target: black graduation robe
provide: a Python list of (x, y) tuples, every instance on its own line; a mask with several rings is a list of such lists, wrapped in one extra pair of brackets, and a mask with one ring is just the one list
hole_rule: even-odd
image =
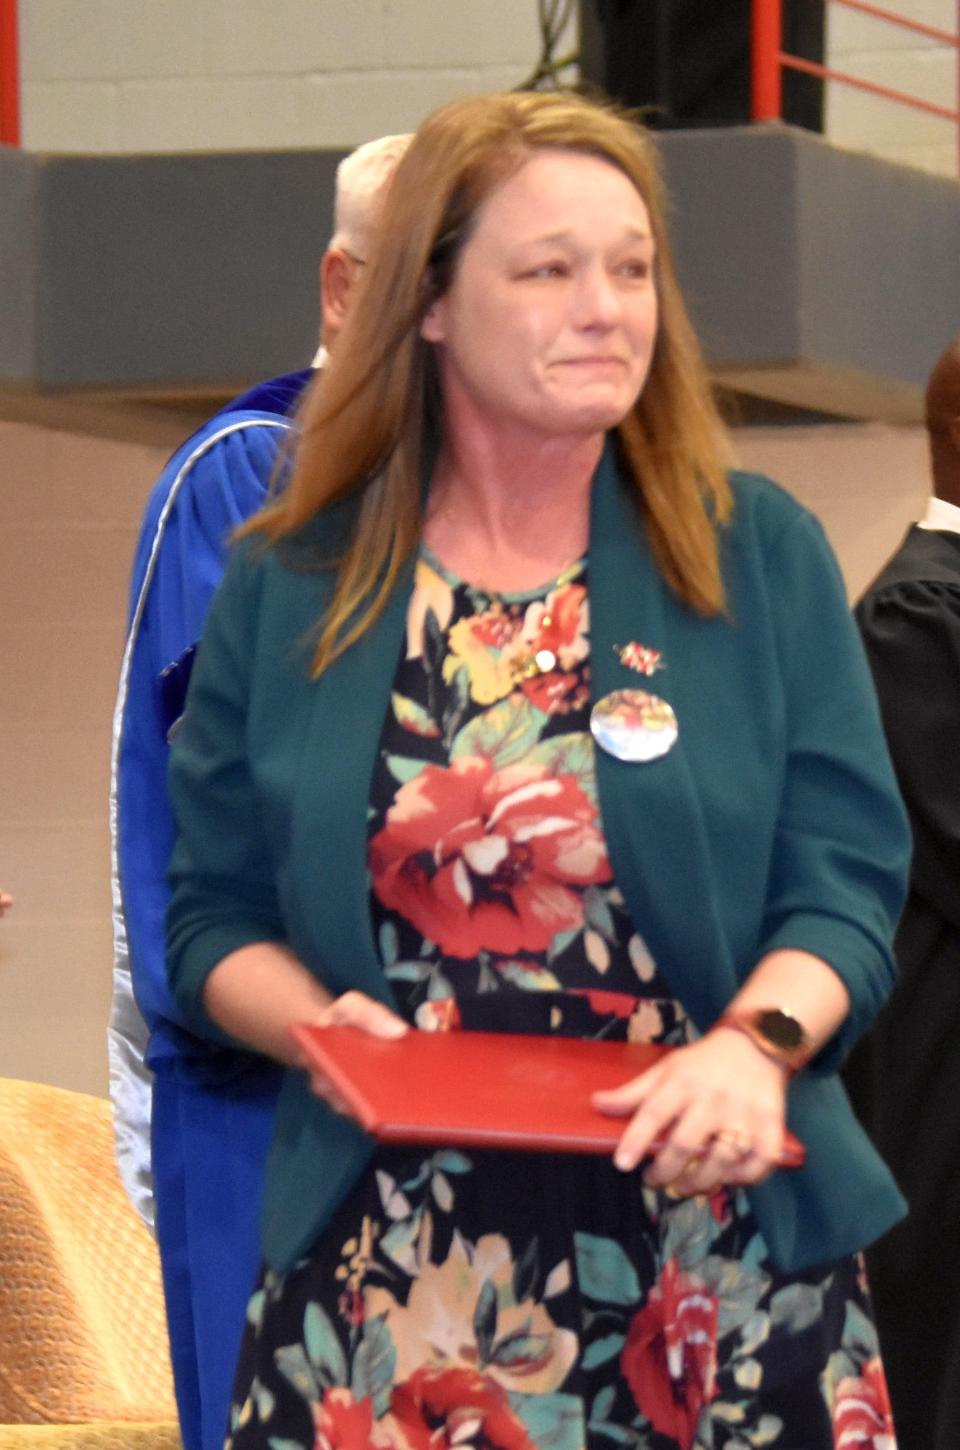
[(915, 851), (908, 899), (895, 944), (900, 980), (873, 1030), (850, 1060), (847, 1080), (855, 1106), (910, 1202), (910, 1214), (867, 1255), (900, 1450), (957, 1450), (960, 1445), (960, 534), (915, 526), (857, 607), (857, 617), (876, 684), (891, 754), (911, 820)]

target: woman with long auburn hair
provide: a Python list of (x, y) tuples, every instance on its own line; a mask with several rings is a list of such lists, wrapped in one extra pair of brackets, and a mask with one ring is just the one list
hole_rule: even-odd
[(618, 427), (635, 476), (656, 480), (638, 494), (664, 574), (682, 597), (703, 613), (715, 613), (724, 605), (714, 525), (729, 513), (728, 446), (675, 277), (664, 230), (662, 185), (656, 155), (646, 136), (613, 110), (585, 104), (579, 97), (524, 93), (465, 101), (439, 111), (418, 132), (422, 143), (402, 164), (369, 259), (368, 282), (339, 341), (337, 368), (324, 374), (303, 411), (301, 440), (291, 481), (279, 499), (248, 526), (275, 539), (294, 532), (327, 505), (366, 484), (365, 507), (342, 569), (335, 604), (326, 617), (315, 664), (320, 671), (346, 642), (342, 627), (358, 604), (370, 608), (382, 602), (420, 536), (423, 453), (443, 430), (433, 351), (419, 330), (431, 298), (445, 291), (476, 211), (487, 194), (522, 164), (533, 148), (566, 149), (601, 156), (624, 172), (647, 202), (657, 263), (659, 330), (646, 386)]
[[(902, 1215), (902, 1199), (853, 1118), (835, 1074), (892, 985), (890, 940), (902, 897), (909, 843), (868, 679), (835, 564), (816, 521), (770, 482), (727, 471), (727, 445), (672, 270), (659, 174), (650, 141), (626, 116), (574, 95), (514, 94), (455, 102), (426, 119), (397, 170), (357, 300), (328, 371), (307, 401), (289, 485), (248, 527), (210, 616), (171, 765), (179, 828), (168, 929), (171, 978), (185, 1012), (214, 1039), (239, 1039), (288, 1064), (264, 1212), (264, 1274), (251, 1299), (227, 1444), (247, 1447), (440, 1446), (832, 1447), (850, 1439), (891, 1450), (895, 1442), (859, 1250)], [(434, 1030), (629, 1041), (674, 1048), (590, 1104), (621, 1124), (611, 1156), (375, 1145), (322, 1074), (303, 1072), (293, 1024), (346, 1025), (388, 1040)], [(783, 1167), (787, 1125), (806, 1147), (804, 1166)]]

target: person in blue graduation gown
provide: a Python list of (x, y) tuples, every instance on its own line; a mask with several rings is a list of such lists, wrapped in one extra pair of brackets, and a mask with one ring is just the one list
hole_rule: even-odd
[[(164, 966), (164, 919), (169, 893), (165, 878), (174, 834), (166, 787), (168, 742), (175, 732), (207, 608), (223, 574), (228, 541), (233, 530), (260, 507), (281, 471), (301, 396), (324, 357), (322, 348), (311, 368), (262, 382), (227, 404), (173, 454), (148, 500), (134, 559), (128, 627), (114, 721), (111, 815), (113, 869), (114, 993), (108, 1044), (119, 1170), (136, 1209), (158, 1234), (177, 1402), (185, 1450), (210, 1450), (221, 1445), (245, 1303), (258, 1261), (258, 1222), (264, 1166), (281, 1075), (272, 1063), (249, 1052), (217, 1051), (191, 1031), (169, 993)], [(320, 265), (324, 344), (333, 346), (369, 248), (377, 204), (407, 139), (388, 136), (359, 148), (338, 167), (333, 236)]]

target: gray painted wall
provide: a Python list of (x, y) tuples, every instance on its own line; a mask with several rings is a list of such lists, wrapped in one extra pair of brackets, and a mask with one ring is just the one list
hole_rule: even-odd
[[(304, 365), (315, 347), (318, 323), (317, 262), (330, 230), (334, 171), (342, 152), (310, 151), (98, 157), (34, 156), (0, 150), (0, 257), (5, 263), (0, 318), (0, 416), (6, 394), (90, 392), (135, 398), (227, 392), (260, 377)], [(788, 127), (764, 126), (667, 133), (659, 137), (672, 204), (673, 232), (681, 277), (704, 348), (718, 378), (747, 393), (810, 409), (857, 417), (915, 421), (930, 364), (960, 325), (960, 183), (837, 149), (817, 136)]]

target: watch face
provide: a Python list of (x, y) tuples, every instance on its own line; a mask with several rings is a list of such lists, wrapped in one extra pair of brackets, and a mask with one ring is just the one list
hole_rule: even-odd
[(773, 1046), (782, 1051), (792, 1052), (804, 1045), (805, 1038), (802, 1026), (795, 1018), (778, 1009), (766, 1009), (759, 1013), (756, 1020), (757, 1029)]

